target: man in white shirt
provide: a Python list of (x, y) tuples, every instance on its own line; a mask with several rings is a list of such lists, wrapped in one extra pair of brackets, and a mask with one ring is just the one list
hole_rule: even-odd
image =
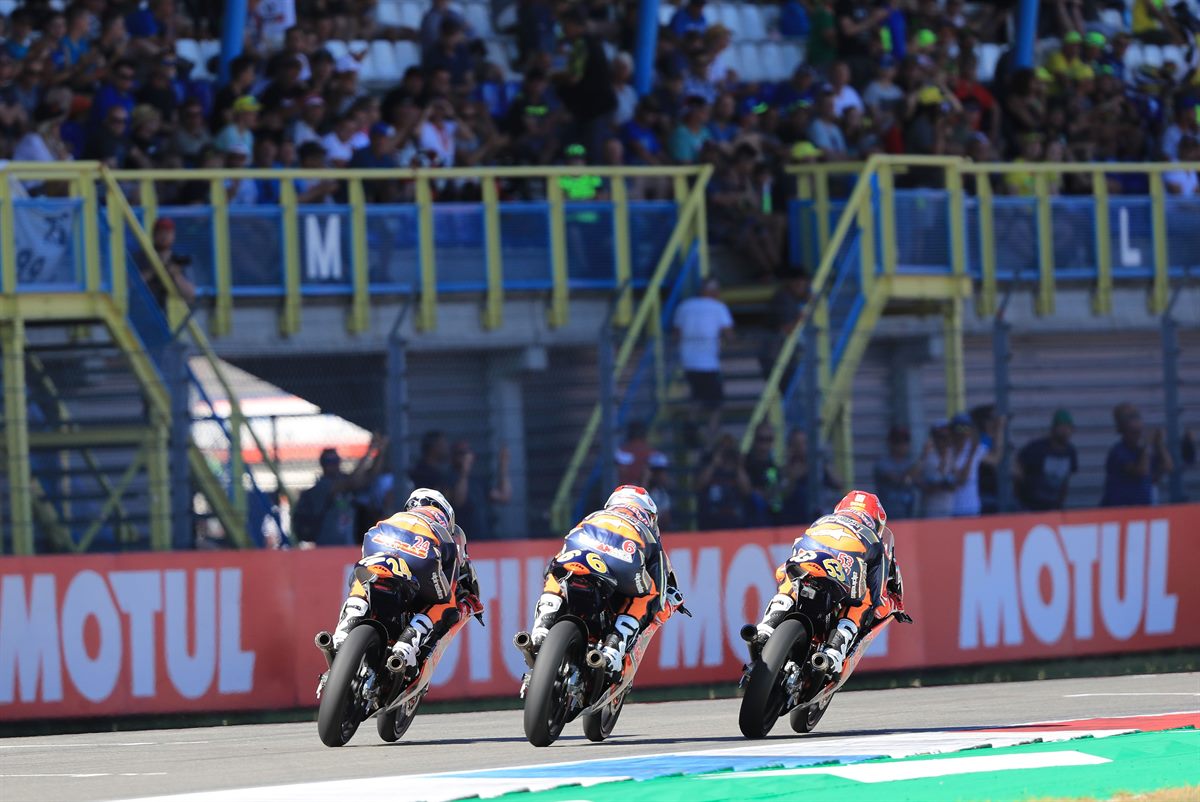
[(714, 441), (718, 431), (723, 394), (722, 379), (720, 369), (720, 351), (722, 342), (728, 340), (733, 330), (733, 320), (729, 309), (719, 298), (720, 284), (714, 277), (705, 281), (700, 295), (687, 299), (680, 304), (674, 315), (674, 327), (679, 345), (681, 364), (690, 387), (693, 403), (708, 415), (708, 441)]

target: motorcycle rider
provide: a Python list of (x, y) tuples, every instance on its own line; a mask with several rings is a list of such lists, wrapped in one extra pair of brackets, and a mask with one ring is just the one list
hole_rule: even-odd
[[(865, 549), (864, 559), (867, 563), (866, 594), (857, 604), (846, 609), (822, 650), (832, 663), (832, 674), (840, 674), (849, 649), (867, 618), (867, 625), (883, 620), (891, 613), (902, 610), (902, 580), (898, 566), (895, 562), (893, 534), (886, 524), (887, 514), (877, 495), (853, 489), (836, 506), (832, 514), (816, 519), (805, 534), (830, 534), (836, 537), (850, 536), (858, 540)], [(752, 658), (757, 659), (768, 638), (796, 605), (796, 588), (787, 573), (786, 562), (775, 571), (779, 591), (768, 603), (761, 622), (756, 627), (757, 633), (750, 644)], [(907, 622), (912, 620), (900, 611), (898, 618)]]
[[(614, 490), (601, 509), (588, 515), (567, 534), (600, 530), (617, 531), (627, 538), (631, 526), (637, 537), (630, 537), (642, 552), (648, 581), (644, 592), (638, 595), (614, 597), (614, 607), (618, 612), (613, 628), (600, 650), (607, 660), (609, 670), (614, 673), (621, 672), (625, 657), (642, 631), (658, 616), (666, 617), (683, 602), (668, 558), (662, 547), (655, 502), (644, 488), (636, 485), (621, 485)], [(539, 647), (548, 634), (564, 601), (563, 589), (547, 567), (544, 590), (536, 605), (530, 635), (534, 648)], [(660, 577), (665, 585), (665, 592), (659, 585)]]
[[(414, 534), (429, 538), (439, 556), (435, 576), (420, 578), (419, 600), (427, 606), (413, 614), (410, 624), (402, 631), (392, 650), (411, 667), (416, 665), (419, 652), (429, 639), (445, 612), (457, 608), (460, 593), (477, 597), (478, 591), (476, 576), (467, 553), (465, 532), (457, 525), (453, 507), (440, 492), (427, 488), (416, 488), (410, 495), (401, 511), (378, 523), (365, 534), (364, 543), (377, 535), (383, 538)], [(338, 649), (354, 626), (368, 611), (366, 588), (356, 579), (343, 606), (338, 625), (333, 635), (333, 647)]]

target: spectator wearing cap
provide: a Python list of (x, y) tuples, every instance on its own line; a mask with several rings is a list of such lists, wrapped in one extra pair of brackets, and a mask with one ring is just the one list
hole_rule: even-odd
[(968, 414), (960, 413), (951, 418), (951, 445), (954, 457), (954, 482), (953, 515), (958, 516), (976, 516), (981, 514), (983, 505), (980, 493), (979, 480), (980, 468), (985, 460), (995, 466), (1003, 452), (1003, 440), (999, 435), (1004, 426), (1003, 416), (993, 416), (989, 422), (987, 431), (981, 433)]
[(1039, 511), (1064, 509), (1071, 476), (1078, 470), (1078, 458), (1076, 449), (1071, 440), (1074, 430), (1073, 418), (1067, 409), (1059, 409), (1054, 412), (1049, 433), (1026, 444), (1018, 453), (1015, 467), (1016, 483), (1019, 500), (1024, 508)]
[(722, 343), (730, 339), (733, 332), (733, 319), (728, 307), (719, 299), (720, 283), (711, 277), (705, 281), (700, 294), (684, 300), (676, 309), (672, 325), (679, 345), (680, 361), (691, 390), (692, 401), (708, 418), (708, 441), (715, 437), (719, 423), (720, 411), (724, 398), (721, 371), (720, 355)]
[(258, 114), (261, 109), (259, 101), (253, 95), (244, 95), (235, 101), (232, 107), (232, 117), (230, 123), (223, 128), (215, 139), (215, 146), (223, 152), (230, 153), (235, 145), (240, 146), (243, 155), (248, 157), (253, 151), (254, 139), (254, 129), (258, 121)]
[(591, 155), (599, 154), (608, 132), (609, 121), (618, 103), (611, 84), (609, 63), (602, 41), (588, 30), (586, 16), (581, 8), (569, 6), (560, 19), (564, 47), (567, 52), (567, 67), (552, 76), (558, 96), (572, 117), (567, 136), (573, 141), (582, 144)]
[(314, 93), (306, 95), (302, 101), (298, 118), (292, 123), (289, 138), (298, 147), (308, 142), (320, 142), (322, 137), (321, 132), (326, 114), (325, 102), (322, 96)]
[(256, 62), (251, 56), (241, 55), (231, 61), (229, 69), (230, 79), (228, 83), (217, 91), (213, 102), (211, 128), (214, 133), (221, 131), (226, 125), (232, 121), (234, 104), (241, 98), (250, 94), (256, 80)]
[(892, 426), (887, 435), (887, 453), (876, 462), (873, 468), (875, 491), (888, 512), (889, 518), (899, 519), (916, 517), (917, 485), (921, 470), (921, 463), (912, 455), (910, 430), (904, 426)]
[[(174, 221), (169, 218), (158, 218), (152, 228), (152, 240), (155, 252), (181, 298), (190, 305), (194, 300), (196, 291), (195, 286), (188, 275), (188, 268), (192, 260), (175, 252), (176, 230)], [(167, 291), (150, 261), (143, 252), (138, 252), (136, 260), (140, 275), (160, 308), (165, 308), (167, 295)]]
[(649, 470), (647, 479), (644, 486), (658, 508), (658, 523), (660, 530), (667, 531), (671, 529), (673, 524), (672, 516), (673, 504), (671, 493), (672, 483), (669, 471), (670, 465), (670, 460), (665, 454), (655, 451), (649, 455), (647, 462)]
[(954, 491), (956, 484), (954, 461), (954, 452), (951, 439), (949, 421), (943, 420), (932, 426), (920, 459), (921, 471), (920, 487), (922, 492), (922, 515), (928, 518), (945, 518), (954, 515)]
[(358, 543), (362, 533), (355, 532), (354, 493), (370, 486), (382, 471), (383, 461), (380, 457), (381, 446), (377, 446), (377, 439), (373, 437), (370, 446), (351, 474), (342, 472), (341, 458), (334, 448), (322, 450), (319, 459), (321, 475), (313, 486), (301, 494), (292, 517), (294, 530), (301, 547), (352, 545)]
[(1113, 412), (1114, 424), (1120, 438), (1111, 448), (1106, 459), (1104, 489), (1100, 504), (1105, 507), (1124, 506), (1143, 506), (1155, 503), (1155, 486), (1162, 476), (1173, 471), (1174, 463), (1167, 447), (1163, 429), (1155, 428), (1146, 437), (1140, 412), (1134, 405), (1126, 402), (1117, 405)]
[(669, 21), (668, 28), (672, 35), (678, 39), (682, 39), (686, 34), (695, 33), (703, 34), (709, 25), (704, 13), (705, 0), (687, 0), (687, 2), (679, 7)]
[[(246, 205), (251, 205), (259, 203), (258, 183), (254, 178), (233, 177), (225, 180), (225, 188), (229, 204)], [(240, 170), (246, 167), (249, 161), (251, 153), (242, 142), (236, 140), (220, 151), (224, 154), (224, 168), (231, 170)]]
[(675, 162), (684, 164), (693, 163), (697, 160), (701, 147), (711, 136), (707, 127), (710, 114), (710, 107), (703, 97), (691, 96), (686, 100), (686, 109), (682, 119), (672, 132), (669, 147), (670, 155)]
[(828, 161), (844, 161), (847, 157), (847, 143), (835, 112), (833, 88), (826, 84), (819, 91), (816, 106), (816, 116), (811, 123), (808, 132), (808, 139), (814, 146), (822, 151)]
[(904, 90), (895, 83), (896, 75), (896, 61), (890, 56), (885, 56), (879, 61), (878, 73), (863, 93), (863, 101), (870, 114), (877, 117), (887, 113), (894, 119), (898, 118), (900, 112), (903, 107), (905, 96)]
[(1082, 57), (1083, 35), (1077, 31), (1069, 31), (1063, 38), (1061, 47), (1053, 52), (1048, 56), (1044, 65), (1057, 79), (1063, 80), (1077, 67), (1085, 63)]

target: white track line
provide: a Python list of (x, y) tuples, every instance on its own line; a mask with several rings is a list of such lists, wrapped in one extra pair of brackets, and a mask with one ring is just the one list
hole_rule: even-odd
[(1200, 692), (1100, 692), (1096, 693), (1089, 693), (1067, 694), (1062, 698), (1112, 697), (1148, 697), (1169, 696), (1200, 697)]

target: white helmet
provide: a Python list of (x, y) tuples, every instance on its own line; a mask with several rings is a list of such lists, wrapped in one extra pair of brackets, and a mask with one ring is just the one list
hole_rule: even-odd
[(649, 524), (653, 527), (657, 525), (657, 506), (653, 499), (643, 487), (635, 485), (623, 485), (616, 488), (604, 504), (604, 509), (608, 510), (617, 507), (629, 507), (643, 511), (649, 519)]
[(418, 488), (412, 491), (403, 508), (407, 511), (420, 507), (433, 507), (439, 509), (447, 516), (449, 523), (448, 528), (452, 534), (456, 526), (454, 509), (441, 492), (428, 488)]

